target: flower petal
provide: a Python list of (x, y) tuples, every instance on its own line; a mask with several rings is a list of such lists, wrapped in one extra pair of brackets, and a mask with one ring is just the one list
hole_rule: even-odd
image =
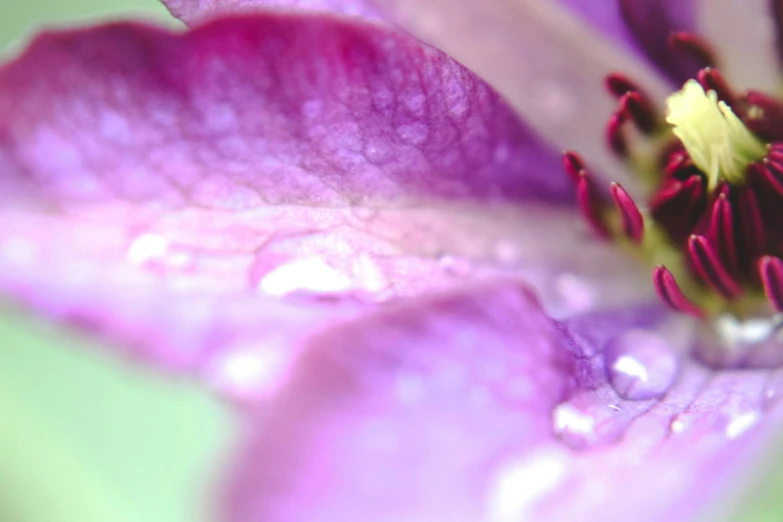
[(451, 520), (457, 522), (608, 520), (689, 520), (741, 478), (749, 456), (758, 451), (780, 417), (774, 396), (779, 392), (780, 372), (729, 371), (715, 374), (682, 356), (677, 381), (662, 399), (622, 400), (603, 376), (604, 347), (614, 336), (632, 326), (649, 336), (665, 334), (661, 309), (635, 309), (558, 325), (550, 322), (527, 292), (510, 282), (498, 283), (405, 305), (338, 327), (313, 340), (271, 409), (258, 419), (255, 433), (239, 456), (226, 503), (230, 521), (242, 522)]
[(622, 70), (644, 87), (652, 97), (662, 101), (670, 91), (668, 83), (644, 65), (636, 55), (596, 31), (557, 2), (530, 0), (510, 2), (503, 0), (474, 1), (428, 0), (378, 0), (395, 20), (426, 40), (430, 41), (474, 70), (505, 95), (522, 116), (548, 140), (560, 147), (579, 151), (596, 170), (628, 187), (633, 185), (624, 168), (605, 146), (603, 130), (606, 119), (614, 110), (615, 101), (604, 91), (603, 80), (608, 73)]
[(295, 348), (308, 333), (341, 318), (352, 316), (388, 298), (450, 287), (482, 274), (473, 261), (494, 260), (497, 243), (519, 258), (539, 249), (517, 237), (524, 222), (522, 201), (569, 202), (573, 196), (565, 176), (558, 176), (559, 161), (485, 84), (446, 56), (390, 29), (321, 17), (265, 14), (261, 16), (219, 20), (180, 36), (136, 23), (44, 34), (23, 55), (0, 71), (0, 291), (39, 312), (128, 347), (131, 353), (171, 368), (210, 374), (223, 366), (223, 355), (248, 347)]
[(674, 52), (667, 43), (668, 36), (674, 31), (695, 31), (695, 0), (613, 0), (602, 2), (591, 2), (587, 0), (560, 0), (602, 32), (618, 42), (629, 46), (657, 66), (675, 82), (680, 83), (694, 76), (699, 66), (686, 56)]
[(299, 9), (361, 17), (368, 19), (381, 20), (381, 15), (373, 0), (161, 0), (174, 16), (191, 25), (201, 19), (232, 13), (260, 11), (272, 9)]
[(21, 59), (5, 68), (0, 79), (3, 154), (20, 165), (5, 175), (4, 185), (17, 192), (24, 184), (66, 203), (116, 199), (152, 202), (167, 208), (193, 203), (209, 207), (253, 208), (262, 202), (343, 205), (356, 201), (389, 203), (431, 196), (449, 199), (520, 199), (539, 197), (570, 200), (572, 191), (567, 181), (551, 174), (560, 168), (558, 154), (544, 147), (485, 84), (446, 56), (398, 32), (376, 26), (317, 17), (271, 15), (220, 20), (183, 35), (133, 24), (117, 24), (86, 30), (52, 33), (38, 38)]
[(767, 0), (699, 0), (696, 4), (698, 8), (698, 25), (701, 32), (719, 54), (721, 71), (738, 90), (752, 89), (770, 92), (775, 92), (779, 86), (780, 72), (780, 63), (776, 53), (776, 25), (772, 10), (780, 3)]

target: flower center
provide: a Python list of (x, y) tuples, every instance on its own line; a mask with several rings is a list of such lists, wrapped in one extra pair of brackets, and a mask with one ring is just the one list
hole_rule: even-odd
[(617, 182), (604, 191), (578, 154), (565, 152), (563, 166), (576, 185), (578, 205), (594, 231), (600, 236), (626, 246), (652, 267), (654, 287), (662, 300), (673, 309), (709, 320), (728, 315), (742, 319), (770, 313), (783, 314), (783, 100), (754, 91), (735, 93), (715, 68), (707, 67), (666, 100), (667, 114), (662, 118), (649, 96), (631, 80), (616, 73), (607, 78), (607, 88), (618, 99), (618, 108), (606, 124), (607, 143), (651, 189), (647, 204), (640, 207)]
[(744, 171), (751, 162), (760, 160), (767, 154), (764, 144), (753, 135), (725, 102), (717, 99), (717, 93), (713, 90), (706, 91), (696, 80), (688, 80), (682, 90), (670, 96), (667, 101), (668, 113), (665, 121), (673, 125), (673, 133), (680, 141), (696, 166), (708, 176), (708, 190), (713, 191), (720, 180), (724, 179), (732, 184), (743, 184), (745, 179)]

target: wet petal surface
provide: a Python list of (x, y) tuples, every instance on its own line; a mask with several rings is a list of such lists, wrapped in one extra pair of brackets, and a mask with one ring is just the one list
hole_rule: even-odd
[[(541, 520), (688, 520), (744, 476), (749, 458), (780, 421), (777, 404), (781, 386), (780, 371), (730, 371), (715, 373), (695, 364), (679, 350), (679, 327), (668, 326), (660, 309), (635, 309), (552, 324), (526, 290), (506, 281), (408, 304), (346, 324), (312, 340), (271, 411), (267, 411), (240, 457), (226, 506), (233, 521), (412, 520), (498, 521)], [(678, 359), (677, 377), (662, 398), (623, 400), (603, 375), (603, 351), (608, 342), (632, 326), (647, 336), (661, 335)]]
[[(564, 177), (554, 176), (560, 161), (527, 130), (492, 90), (455, 62), (409, 37), (374, 26), (318, 17), (271, 15), (220, 20), (180, 36), (134, 23), (42, 35), (22, 57), (0, 70), (0, 193), (4, 203), (0, 223), (0, 288), (11, 300), (127, 347), (131, 354), (174, 368), (208, 375), (224, 385), (222, 353), (238, 352), (248, 362), (248, 346), (295, 349), (307, 333), (394, 297), (450, 287), (487, 272), (512, 271), (533, 255), (540, 262), (547, 257), (540, 247), (526, 244), (522, 229), (542, 231), (541, 220), (578, 233), (567, 214), (546, 207), (528, 214), (521, 202), (569, 202), (572, 194)], [(286, 359), (274, 352), (251, 364), (259, 372)], [(253, 382), (253, 373), (238, 378)]]

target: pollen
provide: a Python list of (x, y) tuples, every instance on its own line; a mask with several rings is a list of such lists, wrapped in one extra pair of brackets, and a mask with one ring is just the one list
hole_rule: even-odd
[(667, 110), (666, 121), (673, 126), (673, 132), (684, 146), (695, 165), (706, 174), (710, 192), (723, 180), (735, 186), (744, 184), (746, 167), (751, 163), (763, 159), (766, 153), (766, 145), (753, 135), (741, 120), (724, 101), (720, 100), (714, 90), (705, 91), (701, 84), (695, 80), (689, 80), (680, 91), (673, 94), (667, 99)]

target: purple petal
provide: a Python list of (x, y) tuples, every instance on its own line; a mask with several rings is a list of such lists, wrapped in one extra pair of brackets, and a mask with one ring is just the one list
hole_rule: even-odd
[(272, 9), (285, 9), (304, 10), (352, 16), (356, 16), (367, 19), (380, 20), (381, 15), (373, 0), (161, 0), (174, 16), (191, 25), (201, 19), (232, 13), (262, 11)]
[(559, 171), (559, 161), (485, 84), (446, 56), (398, 32), (381, 27), (318, 17), (270, 15), (220, 20), (180, 36), (135, 24), (119, 24), (90, 29), (48, 34), (38, 38), (24, 55), (0, 72), (1, 151), (14, 168), (3, 175), (6, 192), (28, 192), (33, 200), (58, 200), (58, 207), (91, 201), (131, 200), (173, 209), (190, 204), (231, 209), (256, 207), (263, 203), (332, 206), (359, 202), (390, 203), (433, 197), (441, 199), (514, 200), (537, 197), (566, 201), (572, 198), (568, 181), (552, 173)]
[[(780, 372), (727, 371), (715, 374), (680, 354), (675, 379), (661, 399), (623, 400), (608, 383), (603, 370), (603, 349), (620, 332), (636, 326), (637, 338), (666, 339), (661, 310), (631, 310), (554, 327), (527, 292), (512, 283), (500, 282), (490, 286), (404, 305), (334, 329), (313, 340), (272, 408), (257, 420), (256, 431), (239, 457), (226, 504), (230, 520), (240, 522), (452, 520), (456, 522), (608, 520), (689, 520), (740, 480), (754, 452), (759, 450), (780, 418), (775, 398), (780, 390)], [(647, 348), (673, 351), (674, 345), (653, 342)], [(649, 352), (634, 352), (644, 363), (653, 361)], [(658, 365), (654, 371), (670, 371)]]
[(775, 92), (780, 84), (781, 65), (776, 47), (776, 31), (780, 31), (776, 12), (781, 4), (777, 1), (761, 0), (714, 0), (698, 10), (698, 25), (703, 36), (716, 51), (721, 72), (737, 90), (753, 89), (768, 92)]
[(676, 82), (680, 83), (695, 76), (701, 64), (685, 54), (676, 52), (668, 45), (667, 40), (671, 33), (677, 31), (687, 31), (692, 32), (696, 31), (695, 14), (696, 6), (694, 0), (613, 0), (601, 2), (593, 2), (589, 0), (559, 0), (603, 32), (619, 42), (630, 44), (644, 54), (656, 65)]
[(134, 356), (151, 359), (168, 367), (210, 375), (237, 346), (297, 347), (311, 332), (330, 322), (353, 316), (391, 297), (451, 287), (479, 275), (470, 259), (491, 257), (498, 242), (518, 250), (519, 201), (569, 201), (572, 193), (564, 177), (550, 175), (560, 169), (558, 157), (542, 146), (489, 87), (444, 55), (392, 30), (327, 18), (270, 15), (217, 21), (180, 36), (132, 23), (43, 35), (17, 60), (0, 70), (0, 284), (3, 294), (43, 314), (126, 346)]
[(604, 139), (604, 129), (607, 118), (615, 109), (616, 102), (604, 91), (603, 80), (611, 72), (622, 71), (641, 84), (654, 99), (663, 100), (671, 91), (671, 85), (653, 71), (634, 53), (594, 30), (558, 2), (511, 2), (504, 0), (467, 1), (435, 0), (376, 0), (386, 7), (390, 17), (422, 38), (433, 43), (478, 73), (508, 98), (518, 112), (548, 140), (563, 149), (578, 150), (595, 170), (631, 189), (634, 182), (627, 177), (627, 170), (607, 148)]

